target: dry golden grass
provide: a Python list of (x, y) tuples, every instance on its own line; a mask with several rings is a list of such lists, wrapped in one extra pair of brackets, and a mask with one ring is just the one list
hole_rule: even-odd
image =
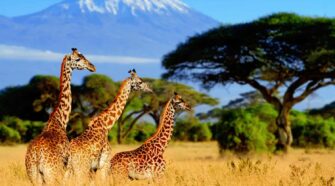
[[(209, 143), (174, 143), (170, 144), (165, 155), (168, 163), (167, 170), (165, 176), (158, 180), (146, 181), (110, 180), (110, 185), (128, 185), (132, 186), (143, 185), (160, 185), (158, 186), (188, 185), (192, 186), (213, 185), (217, 186), (222, 185), (262, 185), (266, 186), (271, 185), (335, 185), (335, 151), (323, 149), (315, 149), (309, 150), (297, 149), (293, 150), (287, 155), (275, 155), (257, 154), (241, 158), (231, 155), (227, 155), (224, 157), (219, 157), (217, 146), (214, 141)], [(26, 146), (21, 145), (12, 147), (0, 147), (0, 181), (1, 185), (30, 185), (25, 172), (24, 161), (24, 157)], [(123, 146), (113, 145), (113, 153), (133, 149), (138, 145), (121, 145)], [(106, 182), (100, 185), (108, 185)]]

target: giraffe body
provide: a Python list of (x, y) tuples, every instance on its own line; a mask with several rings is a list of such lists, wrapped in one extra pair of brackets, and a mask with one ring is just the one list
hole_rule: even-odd
[(149, 179), (161, 176), (164, 172), (166, 164), (163, 155), (165, 150), (172, 135), (174, 122), (174, 117), (176, 109), (181, 109), (190, 110), (188, 105), (183, 101), (179, 95), (176, 95), (168, 101), (162, 113), (159, 126), (156, 132), (152, 137), (145, 141), (143, 145), (136, 149), (131, 151), (127, 151), (118, 153), (114, 156), (110, 162), (111, 173), (115, 176), (128, 177), (132, 179)]
[(111, 129), (122, 113), (128, 99), (130, 92), (134, 90), (138, 90), (151, 91), (147, 85), (138, 77), (133, 70), (131, 77), (124, 80), (114, 101), (110, 104), (108, 108), (91, 120), (86, 130), (80, 136), (70, 141), (69, 161), (68, 170), (66, 174), (67, 179), (71, 178), (79, 185), (87, 181), (85, 178), (92, 178), (96, 173), (100, 175), (101, 180), (105, 180), (108, 176), (109, 164), (111, 157), (111, 148), (108, 139), (108, 131)]
[(66, 133), (66, 126), (69, 120), (69, 116), (71, 111), (71, 77), (73, 69), (88, 69), (91, 71), (95, 71), (95, 67), (82, 55), (78, 53), (76, 49), (73, 49), (73, 53), (64, 57), (61, 68), (60, 83), (60, 92), (58, 101), (58, 105), (54, 109), (54, 111), (50, 114), (49, 119), (41, 134), (31, 141), (28, 147), (25, 159), (26, 171), (31, 182), (36, 185), (50, 184), (48, 185), (58, 184), (62, 181), (68, 159), (68, 148), (69, 142)]

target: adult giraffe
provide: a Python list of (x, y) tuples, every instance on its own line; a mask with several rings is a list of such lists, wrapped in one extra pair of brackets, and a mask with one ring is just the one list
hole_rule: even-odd
[(111, 173), (115, 176), (128, 177), (132, 179), (150, 179), (156, 176), (160, 176), (164, 172), (165, 166), (165, 161), (163, 157), (164, 152), (172, 135), (174, 123), (174, 118), (176, 110), (186, 110), (191, 111), (190, 107), (176, 92), (175, 95), (167, 102), (160, 119), (160, 123), (156, 132), (154, 135), (144, 142), (144, 144), (135, 150), (122, 152), (118, 153), (114, 156), (110, 162), (111, 169)]
[(113, 102), (102, 112), (91, 120), (86, 130), (79, 136), (70, 141), (69, 161), (68, 168), (66, 175), (66, 180), (74, 181), (78, 186), (89, 180), (84, 179), (90, 178), (97, 172), (102, 183), (108, 176), (109, 166), (109, 162), (111, 158), (111, 148), (108, 139), (108, 131), (111, 129), (122, 113), (128, 100), (129, 94), (133, 91), (137, 91), (152, 92), (148, 85), (137, 75), (135, 69), (128, 72), (132, 75), (123, 81)]
[(69, 142), (66, 133), (66, 128), (71, 110), (71, 104), (72, 100), (71, 93), (71, 81), (72, 71), (75, 69), (81, 70), (86, 69), (92, 72), (96, 70), (94, 65), (89, 62), (83, 55), (79, 53), (77, 49), (73, 47), (72, 54), (64, 56), (61, 66), (60, 81), (60, 92), (57, 105), (50, 115), (46, 125), (41, 134), (34, 138), (28, 147), (25, 159), (26, 171), (31, 182), (35, 185), (47, 184), (52, 185), (61, 183), (65, 171), (65, 167), (68, 159), (67, 152), (68, 144)]

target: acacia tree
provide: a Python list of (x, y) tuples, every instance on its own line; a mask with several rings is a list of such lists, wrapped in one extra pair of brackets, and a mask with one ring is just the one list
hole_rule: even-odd
[(136, 93), (131, 96), (128, 101), (124, 111), (118, 121), (118, 143), (122, 143), (122, 140), (127, 137), (134, 126), (139, 120), (145, 116), (149, 116), (154, 122), (157, 128), (158, 127), (162, 110), (168, 100), (175, 90), (177, 92), (181, 95), (183, 95), (183, 99), (193, 107), (201, 105), (214, 105), (218, 104), (218, 100), (209, 96), (209, 95), (199, 92), (195, 90), (191, 87), (180, 83), (176, 83), (163, 80), (159, 79), (154, 79), (144, 78), (144, 81), (148, 83), (153, 91), (153, 93), (151, 94)]
[(55, 105), (58, 97), (57, 96), (59, 92), (59, 79), (53, 76), (37, 75), (32, 77), (29, 83), (25, 85), (13, 87), (9, 87), (4, 89), (0, 91), (0, 116), (15, 116), (25, 120), (42, 121), (46, 121), (48, 118), (50, 112)]
[(278, 112), (276, 120), (277, 129), (276, 133), (277, 141), (277, 148), (286, 151), (292, 142), (291, 128), (288, 115), (293, 106), (301, 101), (318, 89), (335, 83), (335, 19), (303, 17), (294, 14), (278, 13), (248, 23), (222, 26), (191, 38), (186, 42), (178, 46), (176, 50), (166, 55), (163, 60), (163, 66), (168, 70), (162, 77), (169, 78), (200, 81), (204, 87), (210, 88), (217, 84), (237, 83), (243, 85), (248, 85), (259, 91), (267, 102), (272, 103)]

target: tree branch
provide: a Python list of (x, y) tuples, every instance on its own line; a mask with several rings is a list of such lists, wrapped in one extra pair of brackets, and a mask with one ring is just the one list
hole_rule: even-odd
[(142, 113), (135, 117), (129, 126), (126, 132), (122, 135), (122, 139), (124, 139), (127, 135), (128, 137), (128, 135), (136, 123), (140, 118), (146, 114), (146, 113), (144, 110)]
[(304, 78), (300, 77), (290, 85), (287, 89), (284, 95), (283, 103), (291, 102), (293, 100), (293, 96), (296, 90), (301, 86), (307, 82), (308, 81)]
[(271, 95), (276, 91), (277, 91), (279, 87), (283, 85), (283, 82), (281, 81), (276, 81), (275, 85), (271, 88), (268, 90), (269, 94)]
[(315, 81), (313, 81), (307, 85), (307, 86), (304, 92), (298, 96), (294, 98), (293, 99), (293, 104), (295, 104), (301, 102), (303, 100), (312, 93), (320, 88), (330, 85), (335, 84), (335, 80), (332, 81), (324, 82), (315, 83)]
[[(280, 108), (282, 104), (281, 104), (280, 100), (272, 95), (274, 91), (275, 90), (269, 90), (264, 86), (263, 86), (258, 82), (256, 80), (252, 80), (248, 79), (244, 81), (259, 91), (263, 96), (266, 101), (272, 104), (277, 108)], [(278, 87), (280, 86), (278, 85), (277, 85)], [(274, 88), (273, 86), (272, 89)]]
[(158, 114), (159, 113), (154, 112), (150, 112), (149, 114), (153, 119), (155, 122), (157, 128), (159, 124), (159, 119), (160, 121)]
[(138, 111), (134, 111), (130, 113), (123, 119), (121, 121), (122, 124), (133, 116), (133, 115), (138, 114), (144, 111), (142, 110)]

